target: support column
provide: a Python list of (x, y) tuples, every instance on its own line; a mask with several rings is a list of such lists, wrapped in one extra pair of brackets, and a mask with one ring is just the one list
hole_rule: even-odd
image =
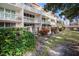
[(5, 21), (4, 24), (4, 29), (6, 26), (5, 25)]
[(24, 5), (22, 8), (22, 13), (21, 11), (22, 15), (22, 27), (24, 27)]
[(4, 20), (5, 18), (5, 7), (4, 9)]
[(40, 22), (39, 29), (43, 28), (42, 27), (42, 16), (41, 14), (39, 18)]

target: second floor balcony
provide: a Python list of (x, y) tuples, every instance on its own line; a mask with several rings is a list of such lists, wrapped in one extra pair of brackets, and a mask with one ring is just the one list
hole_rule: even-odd
[(4, 14), (5, 13), (1, 14), (0, 12), (0, 20), (5, 21), (10, 21), (21, 22), (22, 18), (18, 15), (14, 15)]
[(24, 22), (29, 23), (42, 23), (38, 20), (40, 19), (37, 19), (29, 17), (24, 16)]
[(29, 11), (35, 12), (36, 10), (32, 4), (30, 3), (25, 3), (23, 4), (24, 8), (25, 9)]
[(8, 21), (6, 20), (13, 21), (21, 21), (22, 18), (21, 17), (19, 14), (16, 14), (16, 11), (4, 8), (1, 8), (0, 6), (0, 20), (4, 21), (4, 20)]
[(42, 21), (42, 24), (52, 24), (48, 21)]
[(8, 3), (11, 5), (22, 8), (23, 7), (23, 3)]
[(24, 22), (30, 23), (34, 23), (34, 18), (24, 16)]

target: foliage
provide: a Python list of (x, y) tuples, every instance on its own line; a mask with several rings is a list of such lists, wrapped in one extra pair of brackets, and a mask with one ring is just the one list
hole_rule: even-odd
[(9, 56), (19, 55), (17, 56), (22, 55), (28, 51), (32, 51), (35, 47), (35, 38), (33, 34), (29, 32), (28, 33), (25, 29), (21, 28), (0, 28), (0, 47), (1, 47), (0, 51), (0, 55), (6, 56), (11, 55)]
[(63, 14), (60, 15), (65, 15), (66, 17), (70, 19), (70, 22), (71, 20), (72, 22), (71, 18), (72, 19), (77, 16), (79, 15), (79, 11), (77, 10), (79, 10), (79, 6), (73, 6), (73, 7), (68, 9), (61, 13)]
[(44, 9), (48, 11), (53, 11), (51, 12), (55, 13), (59, 10), (61, 10), (62, 11), (60, 15), (64, 15), (69, 19), (71, 20), (69, 21), (73, 21), (70, 19), (72, 19), (76, 16), (79, 15), (79, 3), (47, 3), (44, 7)]
[(47, 3), (44, 7), (45, 10), (50, 11), (56, 12), (58, 8), (59, 9), (63, 9), (64, 5), (65, 4), (59, 3)]

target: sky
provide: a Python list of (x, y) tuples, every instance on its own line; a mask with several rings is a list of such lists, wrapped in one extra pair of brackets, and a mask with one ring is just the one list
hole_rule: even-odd
[(43, 6), (47, 3), (38, 3), (41, 7), (45, 7)]
[[(41, 7), (45, 7), (43, 6), (47, 3), (38, 3)], [(59, 9), (56, 14), (58, 17), (61, 12)]]

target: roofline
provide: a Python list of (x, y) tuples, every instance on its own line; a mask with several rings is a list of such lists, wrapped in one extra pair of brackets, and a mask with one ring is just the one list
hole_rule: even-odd
[[(43, 8), (37, 3), (31, 3), (37, 6), (42, 8), (42, 12), (43, 10), (46, 14), (47, 13), (49, 12), (43, 9), (45, 8)], [(51, 14), (52, 16), (56, 16), (57, 15)]]
[(39, 7), (42, 7), (40, 6), (36, 3), (31, 3)]
[(43, 8), (39, 5), (37, 4), (39, 3), (31, 3), (37, 6), (42, 8), (43, 10), (43, 11), (48, 12), (44, 10), (44, 8)]

